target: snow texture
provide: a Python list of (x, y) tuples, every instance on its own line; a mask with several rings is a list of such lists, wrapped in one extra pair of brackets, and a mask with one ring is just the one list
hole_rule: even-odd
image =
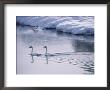
[(38, 26), (44, 28), (42, 29), (51, 28), (55, 28), (56, 31), (68, 33), (77, 34), (83, 34), (90, 35), (94, 35), (94, 16), (17, 16), (16, 19), (17, 23), (19, 23), (23, 25)]

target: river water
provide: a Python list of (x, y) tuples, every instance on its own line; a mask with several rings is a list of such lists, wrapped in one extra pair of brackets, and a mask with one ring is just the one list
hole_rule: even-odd
[[(16, 65), (17, 65), (16, 71), (17, 69), (17, 74), (91, 74), (89, 75), (94, 74), (94, 36), (80, 36), (58, 32), (55, 32), (55, 30), (44, 30), (40, 29), (36, 32), (33, 31), (31, 27), (26, 26), (22, 27), (18, 26), (16, 31), (17, 33), (17, 61)], [(33, 47), (33, 53), (43, 54), (41, 55), (43, 56), (34, 56), (32, 60), (32, 56), (30, 55), (32, 51), (32, 48), (28, 48), (31, 46)], [(47, 53), (51, 54), (52, 55), (48, 56), (48, 65), (47, 62), (46, 64), (47, 60), (45, 56), (46, 50), (43, 46), (47, 46)]]

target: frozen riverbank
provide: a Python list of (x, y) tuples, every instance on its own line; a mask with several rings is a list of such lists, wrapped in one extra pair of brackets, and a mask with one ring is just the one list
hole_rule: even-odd
[(18, 16), (16, 17), (17, 23), (17, 25), (21, 24), (20, 25), (37, 26), (44, 28), (42, 29), (47, 29), (47, 28), (52, 30), (53, 29), (58, 32), (71, 33), (71, 34), (80, 35), (94, 35), (94, 16)]

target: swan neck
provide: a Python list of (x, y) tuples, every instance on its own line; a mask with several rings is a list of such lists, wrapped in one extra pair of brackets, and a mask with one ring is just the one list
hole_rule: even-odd
[(47, 46), (46, 48), (46, 55), (47, 53)]
[(32, 49), (31, 53), (33, 53), (33, 46)]

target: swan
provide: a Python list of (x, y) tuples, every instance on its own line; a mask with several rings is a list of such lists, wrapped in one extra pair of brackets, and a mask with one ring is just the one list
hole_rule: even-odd
[(45, 54), (45, 56), (58, 56), (55, 54), (51, 54), (47, 52), (47, 46), (42, 47), (46, 49)]
[(28, 47), (31, 48), (32, 48), (31, 54), (28, 55), (37, 56), (41, 56), (43, 54), (33, 53), (33, 46)]
[(46, 49), (46, 50), (45, 54), (47, 63), (48, 65), (48, 59), (47, 50), (47, 46), (42, 47)]
[(47, 56), (47, 46), (42, 47), (46, 49), (45, 55), (46, 54)]
[(32, 56), (32, 62), (31, 63), (35, 62), (34, 61), (33, 56), (37, 56), (38, 57), (42, 55), (43, 54), (33, 53), (33, 46), (28, 47), (31, 48), (32, 48), (31, 54), (28, 54)]

